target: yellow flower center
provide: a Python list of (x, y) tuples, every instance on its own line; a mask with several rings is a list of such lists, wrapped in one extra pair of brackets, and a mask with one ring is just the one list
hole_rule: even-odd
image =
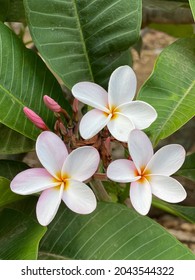
[(149, 181), (151, 172), (149, 171), (151, 170), (146, 169), (145, 171), (145, 166), (142, 166), (140, 169), (140, 173), (137, 169), (135, 172), (135, 176), (141, 176), (141, 177), (138, 181), (138, 182), (142, 183), (146, 180), (145, 179), (148, 181)]
[(69, 181), (70, 177), (68, 174), (61, 174), (60, 172), (56, 174), (56, 178), (53, 177), (53, 181), (57, 183), (58, 183), (60, 184), (55, 187), (55, 188), (59, 189), (60, 188), (62, 183), (64, 184), (64, 190), (65, 190), (67, 189), (69, 185)]
[(118, 117), (118, 113), (120, 112), (118, 108), (114, 106), (110, 107), (112, 108), (108, 107), (107, 107), (109, 111), (109, 113), (105, 112), (104, 113), (106, 116), (107, 118), (109, 115), (113, 115), (111, 116), (111, 120), (112, 120)]

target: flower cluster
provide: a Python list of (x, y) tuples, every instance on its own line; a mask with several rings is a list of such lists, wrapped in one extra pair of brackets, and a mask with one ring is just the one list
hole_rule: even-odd
[[(82, 214), (88, 214), (95, 210), (97, 202), (93, 191), (86, 183), (98, 170), (100, 159), (106, 172), (103, 176), (120, 183), (130, 183), (130, 199), (135, 210), (144, 216), (149, 212), (152, 201), (152, 194), (168, 202), (175, 203), (184, 200), (186, 196), (186, 192), (180, 183), (170, 176), (180, 168), (185, 159), (185, 151), (181, 145), (174, 144), (163, 147), (154, 154), (152, 145), (146, 134), (141, 130), (150, 126), (157, 117), (156, 110), (146, 102), (134, 100), (136, 89), (136, 77), (134, 71), (128, 66), (123, 66), (116, 69), (111, 75), (108, 86), (108, 92), (97, 84), (90, 82), (80, 82), (73, 86), (72, 92), (75, 99), (73, 103), (74, 121), (62, 107), (49, 96), (44, 96), (44, 102), (47, 107), (54, 112), (57, 117), (54, 130), (55, 133), (51, 132), (43, 120), (34, 112), (30, 109), (25, 107), (24, 112), (29, 119), (39, 128), (44, 131), (38, 137), (36, 143), (36, 153), (44, 168), (31, 168), (20, 173), (11, 181), (11, 191), (23, 195), (41, 192), (36, 208), (37, 218), (41, 225), (48, 225), (54, 217), (62, 200), (72, 211)], [(109, 142), (116, 141), (128, 146), (130, 159), (118, 159), (112, 162)], [(78, 100), (88, 105), (88, 111), (78, 124)], [(69, 128), (64, 125), (59, 114), (64, 114), (66, 121), (72, 124)], [(82, 137), (78, 136), (78, 129)]]

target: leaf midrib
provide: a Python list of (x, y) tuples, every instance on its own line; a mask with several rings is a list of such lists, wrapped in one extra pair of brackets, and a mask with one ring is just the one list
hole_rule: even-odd
[(81, 24), (78, 11), (76, 3), (76, 0), (74, 0), (72, 1), (75, 13), (75, 17), (78, 25), (79, 27), (80, 36), (81, 42), (83, 46), (83, 51), (86, 58), (87, 63), (89, 71), (92, 81), (94, 81), (94, 78), (90, 62), (89, 56), (87, 51), (87, 47), (85, 43), (84, 37)]
[(154, 144), (156, 144), (158, 142), (159, 138), (159, 136), (163, 130), (166, 125), (172, 117), (183, 102), (183, 101), (188, 95), (191, 90), (195, 84), (195, 80), (194, 80), (187, 90), (185, 94), (183, 96), (179, 101), (173, 110), (169, 115), (169, 116), (161, 127), (161, 128), (155, 136), (156, 136), (154, 140)]

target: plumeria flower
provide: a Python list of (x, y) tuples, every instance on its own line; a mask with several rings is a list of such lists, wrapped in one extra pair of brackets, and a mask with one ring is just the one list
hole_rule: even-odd
[(171, 144), (163, 147), (154, 154), (152, 145), (149, 139), (144, 132), (135, 129), (130, 133), (128, 141), (128, 147), (132, 160), (122, 159), (113, 161), (109, 166), (107, 170), (107, 177), (114, 181), (124, 183), (131, 182), (130, 191), (130, 199), (135, 210), (145, 216), (149, 211), (152, 200), (152, 194), (161, 199), (171, 203), (176, 203), (186, 199), (186, 192), (181, 184), (173, 178), (169, 176), (175, 173), (182, 165), (185, 159), (185, 150), (181, 145), (175, 144)]
[(84, 103), (95, 108), (86, 113), (81, 120), (79, 129), (81, 135), (84, 139), (88, 139), (92, 137), (102, 130), (106, 126), (113, 137), (122, 142), (127, 142), (130, 131), (135, 128), (140, 129), (147, 128), (157, 118), (157, 113), (153, 107), (145, 102), (141, 101), (132, 101), (136, 92), (136, 76), (133, 70), (128, 66), (121, 66), (113, 72), (110, 78), (107, 92), (100, 86), (91, 82), (80, 82), (73, 86), (72, 91), (75, 98)]
[(20, 173), (11, 181), (11, 190), (18, 194), (27, 195), (39, 192), (42, 192), (39, 198), (36, 209), (37, 219), (41, 225), (48, 225), (54, 217), (62, 200), (74, 212), (82, 214), (87, 214), (92, 212), (96, 207), (96, 199), (94, 194), (90, 188), (83, 182), (91, 177), (97, 169), (100, 160), (98, 151), (94, 148), (85, 146), (77, 149), (68, 154), (66, 147), (62, 140), (55, 134), (53, 132), (45, 131), (40, 134), (36, 142), (36, 152), (38, 157), (44, 168), (31, 168)]

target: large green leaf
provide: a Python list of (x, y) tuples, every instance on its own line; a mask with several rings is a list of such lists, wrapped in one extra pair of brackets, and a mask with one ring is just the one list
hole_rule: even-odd
[(189, 2), (191, 9), (194, 19), (195, 21), (195, 1), (193, 0), (189, 0)]
[(171, 204), (164, 201), (160, 200), (156, 198), (153, 198), (152, 203), (155, 207), (162, 209), (162, 210), (172, 214), (188, 221), (188, 222), (195, 223), (195, 207), (186, 206), (175, 204)]
[(41, 226), (37, 223), (31, 218), (15, 210), (9, 209), (5, 209), (0, 212), (0, 259), (7, 260), (22, 260), (37, 259), (38, 249), (39, 242), (46, 230), (46, 228)]
[(54, 118), (53, 113), (48, 110), (43, 104), (42, 98), (44, 94), (48, 94), (58, 101), (64, 108), (69, 107), (63, 98), (61, 88), (54, 77), (37, 54), (28, 49), (26, 49), (24, 45), (10, 29), (2, 23), (0, 23), (0, 122), (14, 130), (32, 139), (36, 139), (39, 131), (25, 116), (23, 112), (23, 107), (25, 106), (29, 107), (41, 115), (49, 126), (53, 126), (54, 122)]
[(25, 15), (24, 11), (23, 0), (0, 0), (0, 20), (8, 22), (8, 21), (12, 22), (25, 21)]
[(195, 39), (191, 38), (186, 39), (180, 39), (165, 49), (159, 57), (156, 63), (152, 74), (140, 90), (139, 95), (139, 99), (143, 100), (149, 103), (157, 110), (158, 116), (157, 120), (153, 123), (147, 131), (150, 133), (153, 143), (157, 144), (159, 140), (165, 138), (170, 135), (181, 127), (195, 115), (195, 66)]
[(29, 168), (30, 167), (26, 164), (22, 162), (12, 160), (8, 160), (2, 159), (0, 161), (0, 177), (3, 177), (8, 179), (11, 180), (20, 172), (21, 172)]
[(36, 142), (32, 140), (13, 130), (0, 123), (0, 154), (16, 154), (28, 152), (34, 150), (35, 143)]
[(131, 259), (135, 260), (140, 259), (195, 259), (194, 254), (183, 245), (158, 224), (151, 219), (140, 215), (133, 210), (129, 209), (122, 205), (113, 203), (99, 203), (96, 211), (89, 215), (78, 215), (72, 212), (63, 206), (54, 220), (49, 227), (46, 234), (41, 242), (40, 250), (39, 254), (41, 259), (92, 259)]
[(0, 177), (0, 207), (3, 207), (11, 203), (24, 199), (24, 197), (20, 195), (18, 195), (12, 192), (10, 188), (10, 181), (8, 179)]
[(121, 65), (130, 63), (130, 53), (128, 49), (136, 42), (139, 36), (141, 21), (141, 0), (133, 0), (129, 1), (123, 0), (96, 0), (90, 2), (86, 0), (81, 1), (77, 0), (72, 1), (68, 0), (61, 1), (55, 0), (48, 1), (46, 0), (24, 0), (24, 4), (31, 34), (36, 46), (41, 54), (50, 66), (61, 78), (67, 87), (70, 88), (77, 82), (83, 80), (94, 81), (103, 85), (107, 85), (108, 78), (113, 70)]
[(195, 182), (195, 153), (191, 153), (193, 154), (188, 155), (186, 158), (184, 163), (177, 173), (177, 174), (187, 178)]

